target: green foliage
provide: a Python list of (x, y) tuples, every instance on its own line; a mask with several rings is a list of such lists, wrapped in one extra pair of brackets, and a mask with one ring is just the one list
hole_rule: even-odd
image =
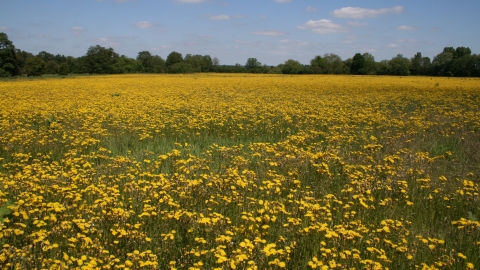
[(405, 57), (404, 58), (402, 54), (398, 54), (398, 55), (390, 60), (390, 75), (397, 75), (406, 76), (410, 74), (410, 69), (411, 63), (409, 59)]
[(105, 48), (99, 45), (91, 46), (88, 50), (85, 56), (84, 61), (85, 68), (88, 73), (99, 74), (110, 74), (114, 73), (114, 66), (119, 59), (119, 55), (115, 52), (113, 48)]
[(350, 73), (353, 74), (366, 74), (365, 71), (364, 66), (365, 68), (365, 59), (363, 55), (359, 53), (356, 53), (353, 58), (352, 63), (350, 69)]
[(56, 74), (58, 73), (59, 65), (53, 60), (49, 60), (51, 61), (46, 62), (44, 70), (44, 74)]
[(34, 57), (27, 59), (25, 66), (25, 71), (28, 76), (40, 76), (45, 73), (44, 72), (45, 62), (39, 57)]
[(248, 70), (257, 70), (261, 67), (261, 63), (255, 58), (248, 58), (246, 64), (245, 63), (245, 68)]
[(285, 74), (300, 74), (304, 73), (304, 69), (303, 65), (299, 62), (295, 60), (290, 59), (286, 61), (282, 69), (282, 73)]
[(15, 52), (15, 48), (12, 42), (8, 38), (8, 36), (4, 33), (0, 33), (0, 77), (6, 77), (15, 76), (19, 74), (19, 70), (16, 56)]
[(70, 71), (69, 66), (65, 61), (64, 63), (60, 64), (58, 70), (58, 74), (61, 75), (68, 75)]
[(169, 71), (173, 65), (178, 64), (183, 62), (183, 59), (182, 54), (174, 51), (168, 55), (165, 63), (167, 71), (167, 72), (171, 72)]

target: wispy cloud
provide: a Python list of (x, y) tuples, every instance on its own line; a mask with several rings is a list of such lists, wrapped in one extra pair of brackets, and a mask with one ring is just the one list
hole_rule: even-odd
[(77, 26), (70, 28), (70, 30), (73, 36), (78, 37), (83, 37), (84, 32), (86, 31), (83, 27)]
[(8, 27), (4, 26), (0, 26), (0, 30), (4, 31), (8, 30)]
[(293, 1), (291, 0), (274, 0), (275, 2), (280, 3), (288, 3)]
[(275, 36), (282, 36), (287, 34), (284, 32), (272, 30), (268, 30), (266, 31), (259, 31), (252, 33), (256, 35)]
[(279, 41), (280, 43), (294, 45), (305, 46), (309, 44), (310, 43), (299, 40), (294, 40), (284, 39)]
[(301, 25), (296, 28), (301, 29), (305, 29), (310, 30), (314, 33), (319, 34), (330, 34), (342, 32), (348, 32), (348, 29), (343, 26), (343, 25), (335, 23), (333, 21), (326, 19), (316, 20), (311, 20), (302, 25)]
[(149, 28), (156, 26), (156, 24), (155, 23), (151, 23), (146, 21), (140, 21), (142, 22), (138, 22), (133, 25), (138, 28), (144, 28), (142, 29)]
[(372, 9), (356, 7), (344, 7), (340, 9), (335, 10), (331, 13), (336, 17), (341, 18), (349, 18), (360, 19), (372, 17), (377, 17), (382, 15), (391, 14), (389, 13), (397, 14), (403, 12), (403, 7), (401, 6), (397, 6), (390, 8)]
[(305, 9), (305, 12), (317, 12), (318, 11), (317, 8), (309, 6)]
[(207, 17), (211, 20), (229, 20), (232, 18), (228, 15), (211, 15)]
[(386, 46), (389, 46), (387, 47), (393, 48), (397, 48), (400, 46), (398, 45), (393, 43)]
[(409, 31), (416, 30), (416, 27), (404, 25), (397, 27), (397, 30), (400, 31)]

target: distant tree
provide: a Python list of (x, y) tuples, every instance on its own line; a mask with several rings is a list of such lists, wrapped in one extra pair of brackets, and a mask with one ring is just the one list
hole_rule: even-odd
[(310, 68), (313, 74), (324, 74), (328, 73), (327, 63), (326, 59), (322, 58), (321, 56), (317, 55), (310, 61)]
[(83, 60), (83, 63), (88, 73), (104, 74), (110, 74), (114, 73), (114, 66), (119, 59), (119, 55), (115, 52), (113, 48), (105, 48), (99, 45), (91, 46), (88, 50)]
[(255, 58), (248, 58), (246, 64), (245, 63), (245, 67), (247, 70), (251, 70), (258, 69), (260, 66), (261, 68), (261, 63)]
[(194, 70), (190, 63), (183, 62), (179, 62), (181, 63), (176, 63), (170, 66), (167, 71), (170, 73), (175, 73), (173, 74), (180, 73), (190, 73)]
[(207, 72), (211, 71), (214, 65), (213, 66), (213, 61), (210, 55), (204, 55), (203, 58), (202, 64), (201, 68), (202, 72)]
[(157, 55), (154, 55), (152, 58), (153, 68), (153, 72), (156, 73), (165, 73), (165, 60), (161, 57)]
[(45, 51), (40, 51), (42, 52), (39, 52), (36, 56), (40, 58), (46, 63), (47, 63), (51, 60), (55, 60), (55, 55), (52, 54)]
[(28, 76), (40, 76), (42, 75), (44, 71), (45, 63), (41, 58), (36, 56), (37, 57), (32, 57), (27, 59), (25, 66), (25, 71)]
[(441, 53), (434, 57), (433, 61), (432, 62), (433, 75), (440, 76), (453, 76), (453, 74), (450, 69), (451, 69), (451, 65), (454, 59), (455, 51), (456, 50), (452, 47), (445, 47), (442, 53)]
[(203, 56), (199, 55), (195, 55), (187, 54), (184, 59), (184, 62), (190, 65), (191, 66), (191, 70), (188, 72), (200, 72), (202, 71), (202, 67), (204, 64), (204, 60)]
[(406, 76), (410, 74), (410, 68), (411, 64), (410, 59), (406, 58), (402, 54), (398, 54), (397, 56), (391, 59), (389, 63), (390, 67), (390, 74), (393, 75), (399, 75)]
[(282, 68), (282, 73), (285, 74), (300, 74), (305, 73), (304, 68), (304, 66), (299, 62), (295, 60), (291, 59), (290, 59), (286, 61), (285, 62)]
[(332, 53), (327, 53), (322, 57), (326, 60), (328, 73), (333, 74), (342, 74), (344, 71), (344, 64), (340, 56), (337, 55)]
[(218, 66), (220, 64), (220, 60), (216, 57), (214, 57), (212, 61), (212, 63), (214, 66)]
[(121, 74), (134, 73), (138, 73), (142, 72), (143, 68), (143, 67), (140, 61), (128, 57), (124, 55), (121, 55), (116, 62), (112, 67), (112, 73)]
[(19, 71), (19, 74), (23, 74), (25, 65), (27, 59), (34, 56), (33, 54), (19, 49), (15, 49), (16, 59), (17, 57), (17, 63)]
[(8, 38), (8, 36), (4, 33), (0, 33), (0, 77), (6, 77), (15, 76), (19, 75), (20, 71), (17, 60), (17, 56), (15, 52), (15, 48), (12, 42)]
[(390, 61), (386, 60), (383, 60), (378, 63), (377, 62), (376, 69), (376, 74), (379, 75), (389, 75), (391, 74), (391, 70)]
[(143, 51), (139, 52), (136, 58), (136, 60), (140, 62), (143, 68), (143, 72), (148, 73), (154, 73), (154, 68), (153, 57), (149, 51)]
[(69, 66), (66, 62), (64, 62), (60, 64), (58, 70), (58, 74), (61, 75), (68, 75), (70, 71)]
[(373, 55), (367, 52), (363, 54), (362, 55), (365, 60), (363, 68), (360, 70), (360, 74), (375, 74), (376, 70), (376, 63)]
[(353, 58), (352, 61), (352, 63), (350, 67), (350, 73), (353, 74), (366, 74), (365, 71), (364, 66), (365, 68), (365, 59), (363, 55), (359, 53), (356, 53)]
[(59, 65), (53, 60), (49, 60), (45, 65), (43, 73), (46, 74), (56, 74), (58, 73)]
[[(175, 52), (172, 52), (168, 55), (165, 63), (166, 65), (167, 72), (170, 72), (170, 69), (173, 65), (182, 63), (183, 61), (183, 59), (182, 54), (174, 51)], [(175, 69), (178, 70), (178, 68)]]
[(414, 57), (411, 58), (411, 67), (410, 71), (411, 75), (424, 75), (422, 71), (422, 60), (423, 58), (421, 53), (419, 52), (417, 52)]

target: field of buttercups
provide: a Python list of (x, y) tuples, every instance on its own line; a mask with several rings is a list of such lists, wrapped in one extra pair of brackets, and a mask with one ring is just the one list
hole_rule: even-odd
[(99, 76), (46, 79), (23, 79), (0, 81), (0, 268), (5, 269), (397, 269), (480, 269), (480, 79), (412, 77), (244, 75), (193, 74), (188, 75), (143, 75)]

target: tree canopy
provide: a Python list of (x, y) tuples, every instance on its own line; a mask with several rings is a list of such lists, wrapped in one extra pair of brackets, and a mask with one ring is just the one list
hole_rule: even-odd
[(337, 54), (329, 53), (314, 56), (310, 61), (309, 65), (305, 65), (294, 59), (290, 59), (276, 66), (263, 65), (256, 57), (248, 58), (245, 64), (225, 65), (220, 65), (220, 60), (209, 55), (187, 54), (183, 57), (181, 53), (174, 51), (169, 54), (165, 61), (162, 57), (145, 50), (139, 52), (135, 59), (116, 53), (113, 48), (107, 48), (97, 45), (89, 47), (85, 55), (78, 57), (66, 56), (43, 51), (36, 55), (16, 48), (5, 33), (0, 33), (0, 77), (10, 77), (25, 74), (31, 76), (37, 76), (41, 74), (60, 74), (60, 75), (89, 73), (94, 74), (139, 73), (181, 73), (204, 72), (255, 73), (316, 74), (397, 75), (401, 76), (412, 75), (480, 77), (480, 56), (472, 53), (470, 47), (445, 47), (442, 52), (436, 55), (432, 60), (418, 52), (409, 59), (400, 54), (388, 60), (383, 60), (376, 62), (374, 56), (367, 52), (362, 53), (358, 52), (351, 58), (343, 60)]

